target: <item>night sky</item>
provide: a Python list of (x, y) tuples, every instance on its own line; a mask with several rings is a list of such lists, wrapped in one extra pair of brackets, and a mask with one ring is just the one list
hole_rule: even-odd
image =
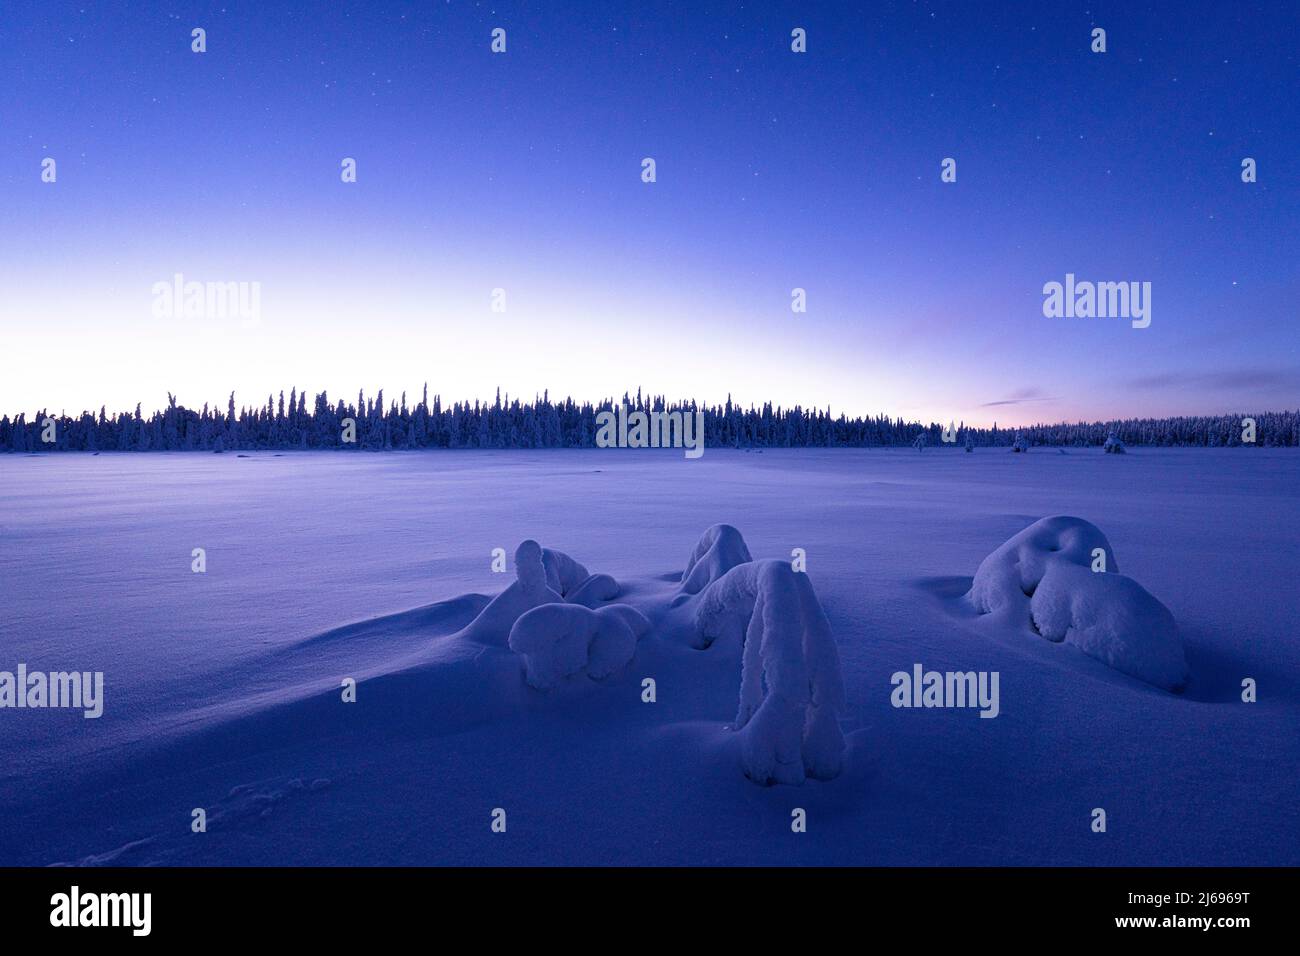
[[(1300, 3), (629, 3), (301, 2), (127, 3), (6, 0), (0, 7), (1, 412), (162, 407), (170, 390), (185, 405), (255, 403), (292, 386), (352, 399), (359, 388), (416, 397), (424, 381), (447, 400), (542, 393), (593, 400), (641, 388), (671, 397), (810, 405), (844, 412), (987, 424), (1297, 408), (1300, 385)], [(1088, 280), (1152, 282), (1152, 320), (1044, 318), (1042, 286), (1069, 273)], [(189, 280), (261, 283), (261, 319), (155, 317), (151, 287), (179, 272)], [(342, 158), (357, 159), (358, 182), (340, 182)], [(790, 51), (792, 28), (807, 30), (807, 54)], [(192, 28), (207, 30), (207, 53), (191, 53)], [(1106, 29), (1107, 53), (1090, 52), (1092, 28)], [(1257, 160), (1258, 182), (1241, 182), (1242, 158)], [(943, 158), (957, 159), (957, 182), (940, 182)], [(793, 288), (807, 289), (807, 313), (791, 312)], [(642, 158), (656, 159), (657, 183), (641, 182)], [(506, 29), (507, 53), (490, 52), (494, 27)], [(41, 182), (43, 158), (57, 160), (57, 183)], [(506, 290), (506, 313), (491, 311), (492, 289)]]

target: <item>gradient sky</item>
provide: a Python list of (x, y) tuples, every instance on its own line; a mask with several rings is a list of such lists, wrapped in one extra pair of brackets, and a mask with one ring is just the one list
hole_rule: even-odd
[[(91, 2), (7, 0), (0, 7), (0, 412), (162, 407), (170, 390), (186, 405), (263, 402), (270, 391), (417, 393), (425, 381), (446, 400), (541, 393), (595, 399), (641, 388), (673, 397), (782, 403), (979, 425), (1300, 407), (1300, 3), (817, 3), (591, 2)], [(1070, 272), (1086, 280), (1152, 282), (1152, 326), (1136, 331), (1123, 319), (1045, 319), (1041, 286)], [(155, 318), (151, 287), (178, 272), (193, 280), (261, 282), (262, 320)], [(340, 183), (341, 158), (356, 157), (359, 182)], [(1108, 53), (1089, 52), (1092, 27), (1107, 29)], [(790, 53), (790, 30), (808, 30), (808, 53)], [(507, 29), (508, 53), (490, 53), (490, 30)], [(791, 288), (807, 289), (808, 313), (791, 313)], [(194, 26), (207, 29), (208, 53), (189, 51)], [(1259, 182), (1241, 183), (1240, 161), (1257, 159)], [(940, 161), (957, 159), (958, 182), (940, 183)], [(642, 184), (640, 161), (655, 157), (659, 182)], [(58, 160), (58, 183), (40, 182), (44, 157)], [(489, 310), (494, 287), (506, 289), (508, 312)]]

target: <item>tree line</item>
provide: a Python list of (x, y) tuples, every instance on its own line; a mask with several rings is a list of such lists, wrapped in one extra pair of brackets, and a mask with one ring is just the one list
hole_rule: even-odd
[[(30, 419), (24, 414), (0, 417), (0, 451), (218, 451), (277, 449), (556, 448), (595, 447), (597, 413), (618, 408), (618, 400), (579, 404), (571, 398), (552, 402), (547, 393), (529, 403), (496, 396), (495, 401), (444, 405), (437, 394), (430, 401), (427, 385), (419, 402), (409, 407), (405, 393), (385, 406), (383, 389), (371, 398), (360, 392), (355, 403), (331, 402), (325, 391), (316, 395), (309, 411), (306, 394), (294, 388), (257, 406), (237, 406), (232, 392), (225, 412), (205, 404), (201, 410), (186, 408), (169, 393), (167, 407), (144, 415), (138, 403), (133, 413), (83, 412), (75, 417), (41, 411)], [(700, 405), (693, 401), (667, 402), (663, 396), (644, 396), (639, 392), (620, 401), (634, 411), (703, 412), (705, 447), (858, 447), (928, 445), (1010, 446), (1020, 437), (1030, 445), (1101, 446), (1112, 434), (1128, 445), (1234, 446), (1249, 443), (1248, 419), (1254, 422), (1254, 445), (1300, 446), (1300, 410), (1032, 425), (1010, 428), (912, 422), (886, 416), (852, 417), (819, 409), (741, 406), (728, 399), (723, 405)]]

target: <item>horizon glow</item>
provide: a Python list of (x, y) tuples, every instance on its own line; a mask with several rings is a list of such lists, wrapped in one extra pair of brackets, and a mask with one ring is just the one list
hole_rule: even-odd
[[(425, 382), (445, 403), (540, 395), (594, 402), (637, 391), (717, 405), (727, 401), (981, 426), (1280, 410), (1300, 406), (1300, 231), (1293, 159), (1300, 144), (1296, 7), (1189, 4), (1178, 13), (1021, 5), (995, 11), (960, 4), (778, 5), (714, 12), (679, 2), (651, 14), (580, 2), (557, 9), (345, 2), (321, 10), (245, 2), (104, 9), (21, 0), (0, 10), (1, 76), (11, 94), (0, 130), (5, 355), (0, 414), (164, 407), (169, 390), (187, 407), (257, 405), (291, 387), (353, 401), (359, 390), (416, 401)], [(1152, 282), (1152, 326), (1135, 331), (1122, 319), (1045, 319), (1041, 287), (1070, 273), (1087, 280)], [(261, 320), (156, 318), (150, 289), (178, 273), (199, 281), (261, 283)], [(1108, 31), (1108, 53), (1088, 51), (1093, 20)], [(808, 54), (789, 52), (792, 27), (808, 30)], [(491, 28), (508, 30), (508, 53), (489, 52)], [(191, 27), (207, 29), (208, 52), (190, 52)], [(342, 158), (357, 158), (358, 182), (339, 182)], [(1241, 159), (1257, 159), (1259, 182), (1241, 183)], [(957, 159), (957, 183), (940, 183), (940, 160)], [(41, 183), (40, 162), (57, 159), (58, 183)], [(807, 289), (808, 313), (790, 312), (794, 287)], [(658, 182), (641, 183), (640, 161), (656, 159)], [(492, 289), (506, 289), (507, 312), (490, 311)]]

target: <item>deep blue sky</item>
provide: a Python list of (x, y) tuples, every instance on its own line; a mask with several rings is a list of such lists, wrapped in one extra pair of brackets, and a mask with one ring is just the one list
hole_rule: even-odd
[[(1300, 3), (567, 3), (361, 2), (68, 3), (7, 0), (0, 8), (0, 197), (4, 411), (163, 405), (170, 389), (186, 404), (220, 401), (232, 387), (249, 404), (290, 385), (339, 394), (429, 387), (452, 399), (541, 392), (594, 399), (640, 386), (676, 397), (830, 406), (837, 411), (1001, 423), (1300, 406)], [(1041, 287), (1070, 271), (1081, 279), (1152, 282), (1152, 327), (1136, 331), (1123, 319), (1045, 319)], [(179, 271), (192, 280), (261, 282), (261, 322), (154, 317), (151, 286)], [(340, 183), (341, 158), (357, 158), (359, 182)], [(791, 288), (807, 289), (808, 314), (791, 314)], [(1089, 52), (1092, 27), (1107, 29), (1108, 53)], [(808, 54), (789, 51), (794, 26), (808, 30)], [(189, 51), (194, 26), (208, 30), (208, 53)], [(940, 160), (957, 159), (958, 182), (940, 183)], [(1260, 181), (1242, 184), (1240, 161), (1256, 158)], [(507, 54), (490, 53), (490, 31), (507, 29)], [(39, 181), (44, 157), (58, 160), (58, 183)], [(657, 161), (658, 183), (641, 183), (640, 161)], [(506, 289), (507, 313), (490, 312), (492, 288)]]

